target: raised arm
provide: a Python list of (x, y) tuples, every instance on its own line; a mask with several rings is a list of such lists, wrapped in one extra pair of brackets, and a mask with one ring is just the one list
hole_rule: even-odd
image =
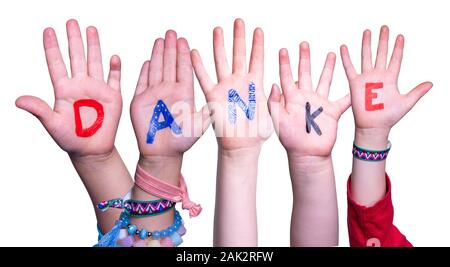
[[(391, 128), (407, 114), (419, 100), (423, 96), (430, 90), (433, 85), (429, 82), (422, 83), (406, 94), (401, 94), (398, 88), (398, 79), (403, 55), (404, 43), (404, 37), (400, 34), (396, 39), (390, 62), (388, 62), (388, 50), (389, 30), (386, 25), (381, 28), (375, 66), (372, 61), (371, 40), (371, 33), (368, 29), (363, 33), (362, 50), (362, 71), (359, 75), (353, 66), (346, 46), (341, 46), (341, 53), (344, 66), (350, 87), (352, 106), (355, 122), (355, 135), (353, 152), (354, 156), (352, 172), (349, 184), (349, 229), (351, 245), (365, 246), (368, 239), (376, 238), (382, 246), (401, 246), (410, 244), (392, 224), (393, 216), (393, 210), (391, 200), (391, 193), (386, 172), (386, 158), (390, 149), (389, 136)], [(357, 221), (362, 222), (365, 213), (368, 221), (358, 225)], [(377, 227), (370, 228), (370, 224)]]
[(328, 99), (336, 57), (334, 53), (328, 54), (322, 74), (316, 90), (313, 90), (311, 75), (310, 52), (309, 44), (304, 42), (300, 44), (300, 56), (298, 74), (298, 82), (294, 82), (287, 49), (281, 49), (279, 55), (279, 63), (282, 94), (277, 84), (273, 85), (268, 104), (277, 133), (288, 155), (294, 201), (293, 206), (291, 224), (291, 246), (338, 246), (338, 215), (335, 182), (331, 153), (336, 140), (338, 121), (343, 112), (348, 109), (350, 102), (350, 96), (348, 95), (339, 100), (333, 102)]
[(214, 224), (214, 246), (257, 246), (256, 185), (259, 154), (263, 143), (270, 135), (272, 131), (272, 125), (268, 111), (263, 86), (264, 52), (264, 42), (263, 31), (259, 28), (255, 29), (249, 67), (247, 71), (245, 27), (244, 23), (241, 19), (237, 19), (234, 24), (233, 52), (232, 69), (228, 65), (225, 50), (223, 32), (220, 27), (214, 28), (213, 39), (214, 56), (217, 78), (217, 84), (211, 80), (204, 67), (198, 51), (193, 49), (191, 55), (195, 72), (207, 100), (218, 143), (218, 159), (216, 195), (216, 206)]
[[(122, 99), (120, 89), (120, 76), (121, 64), (119, 56), (112, 56), (110, 62), (110, 69), (107, 81), (104, 80), (101, 52), (97, 29), (91, 26), (86, 29), (87, 43), (87, 60), (85, 55), (83, 42), (77, 20), (68, 20), (67, 25), (67, 34), (69, 46), (71, 77), (69, 77), (62, 57), (55, 32), (52, 28), (45, 29), (43, 34), (46, 59), (55, 95), (53, 110), (45, 101), (33, 96), (23, 96), (18, 98), (16, 102), (17, 107), (25, 110), (37, 117), (54, 140), (69, 156), (88, 192), (94, 206), (102, 200), (125, 194), (131, 187), (131, 178), (118, 152), (114, 146), (115, 138), (122, 110)], [(96, 208), (96, 214), (100, 229), (105, 232), (112, 227), (119, 213), (116, 209), (100, 213)]]

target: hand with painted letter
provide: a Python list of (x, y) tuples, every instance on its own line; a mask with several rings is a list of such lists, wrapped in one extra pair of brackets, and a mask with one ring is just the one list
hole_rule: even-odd
[[(94, 207), (101, 201), (124, 195), (131, 187), (131, 178), (118, 152), (115, 148), (114, 143), (122, 109), (122, 100), (120, 89), (121, 62), (119, 56), (112, 56), (110, 62), (110, 69), (107, 83), (104, 79), (100, 45), (98, 33), (95, 27), (88, 27), (86, 31), (87, 41), (87, 61), (85, 55), (84, 48), (79, 26), (77, 20), (69, 20), (66, 25), (68, 38), (71, 73), (69, 77), (59, 48), (55, 32), (52, 28), (48, 28), (43, 32), (45, 53), (50, 76), (54, 89), (55, 100), (53, 110), (45, 101), (33, 96), (22, 96), (16, 100), (16, 105), (37, 117), (58, 145), (68, 153), (91, 198)], [(119, 214), (118, 210), (111, 209), (104, 213), (95, 208), (99, 226), (102, 231), (106, 232), (112, 227)]]
[(83, 43), (78, 22), (74, 20), (68, 20), (67, 27), (71, 72), (71, 77), (69, 77), (59, 48), (55, 31), (51, 28), (46, 28), (43, 34), (45, 54), (50, 75), (54, 90), (55, 100), (53, 110), (45, 101), (33, 96), (23, 96), (17, 99), (16, 105), (36, 116), (59, 146), (65, 151), (74, 156), (100, 156), (110, 154), (114, 148), (114, 141), (120, 118), (122, 107), (122, 100), (120, 90), (120, 71), (121, 65), (119, 56), (112, 56), (110, 62), (110, 70), (108, 81), (104, 81), (100, 44), (97, 29), (89, 26), (86, 31), (87, 41), (87, 60), (86, 60)]
[(404, 37), (400, 34), (396, 39), (390, 62), (387, 61), (388, 53), (389, 30), (387, 26), (383, 26), (380, 31), (379, 44), (375, 64), (374, 66), (372, 61), (371, 40), (371, 32), (367, 29), (363, 35), (362, 45), (361, 74), (358, 74), (352, 64), (347, 47), (344, 44), (341, 48), (341, 55), (347, 77), (349, 82), (356, 130), (357, 135), (363, 134), (388, 136), (390, 129), (405, 115), (406, 115), (419, 100), (423, 96), (431, 89), (433, 83), (427, 82), (423, 83), (417, 86), (407, 94), (401, 94), (398, 88), (398, 79), (402, 61), (404, 46)]
[(273, 131), (266, 103), (267, 99), (264, 92), (263, 83), (264, 61), (264, 40), (263, 31), (259, 28), (255, 29), (253, 36), (253, 43), (248, 72), (247, 73), (245, 27), (242, 19), (237, 19), (234, 24), (233, 52), (232, 69), (230, 69), (227, 61), (222, 27), (215, 27), (213, 34), (213, 43), (215, 64), (218, 83), (214, 82), (207, 73), (198, 50), (193, 50), (191, 54), (195, 72), (209, 106), (213, 124), (220, 147), (227, 150), (255, 147), (260, 147)]
[[(386, 171), (386, 160), (390, 150), (389, 135), (391, 128), (404, 116), (408, 113), (419, 100), (423, 96), (432, 88), (432, 83), (428, 82), (422, 83), (406, 94), (401, 94), (398, 88), (398, 80), (404, 49), (404, 37), (400, 34), (396, 39), (395, 44), (390, 61), (388, 62), (388, 48), (389, 30), (387, 26), (383, 26), (380, 31), (378, 50), (374, 66), (372, 60), (371, 33), (368, 29), (363, 33), (361, 59), (361, 74), (357, 73), (351, 62), (347, 46), (341, 46), (341, 54), (344, 67), (349, 82), (355, 125), (355, 133), (352, 172), (349, 178), (348, 196), (349, 236), (351, 245), (370, 245), (376, 242), (377, 246), (385, 246), (410, 245), (404, 237), (392, 223), (393, 213), (392, 203), (390, 201), (390, 185)], [(361, 224), (360, 216), (370, 218), (370, 225)], [(400, 235), (405, 242), (397, 243), (391, 241), (397, 240)], [(375, 233), (370, 227), (379, 231)], [(359, 237), (358, 242), (354, 241)]]
[(300, 55), (298, 71), (298, 82), (294, 82), (287, 49), (281, 49), (279, 55), (279, 64), (282, 93), (277, 85), (273, 85), (268, 104), (275, 128), (280, 140), (288, 155), (289, 167), (292, 182), (294, 198), (291, 222), (291, 246), (336, 246), (338, 242), (338, 218), (337, 203), (334, 174), (331, 153), (336, 140), (338, 121), (341, 116), (350, 106), (350, 94), (334, 102), (327, 100), (332, 80), (336, 57), (334, 53), (328, 53), (317, 89), (313, 90), (311, 75), (310, 50), (308, 43), (304, 42), (300, 44)]
[(160, 38), (155, 41), (150, 61), (147, 61), (143, 64), (131, 106), (131, 117), (140, 152), (140, 165), (157, 177), (164, 177), (168, 174), (158, 174), (155, 170), (155, 166), (147, 166), (169, 162), (174, 165), (172, 169), (174, 173), (168, 176), (178, 180), (183, 155), (202, 135), (209, 125), (209, 115), (207, 109), (196, 112), (194, 98), (194, 90), (193, 73), (190, 55), (190, 50), (187, 40), (183, 38), (177, 39), (177, 34), (172, 30), (168, 30), (164, 39)]
[(233, 54), (232, 70), (228, 66), (224, 44), (223, 30), (219, 27), (214, 29), (213, 38), (214, 58), (218, 83), (213, 82), (207, 73), (197, 50), (190, 52), (195, 72), (207, 101), (218, 143), (218, 155), (216, 204), (214, 224), (214, 246), (257, 246), (256, 197), (256, 184), (259, 154), (263, 143), (269, 137), (273, 130), (264, 92), (263, 87), (264, 53), (264, 42), (263, 31), (258, 27), (253, 33), (253, 43), (248, 72), (247, 73), (245, 27), (244, 22), (240, 19), (236, 19), (234, 23)]
[(300, 45), (300, 58), (298, 72), (298, 82), (294, 82), (289, 59), (288, 51), (285, 49), (281, 49), (279, 55), (280, 80), (283, 94), (276, 84), (273, 85), (268, 104), (276, 131), (279, 136), (281, 142), (289, 154), (299, 156), (319, 156), (326, 157), (330, 155), (333, 147), (336, 140), (338, 121), (341, 115), (347, 110), (350, 105), (350, 94), (334, 102), (328, 99), (329, 92), (332, 80), (336, 57), (334, 53), (329, 53), (327, 57), (317, 89), (313, 90), (311, 75), (310, 52), (309, 44), (305, 42)]

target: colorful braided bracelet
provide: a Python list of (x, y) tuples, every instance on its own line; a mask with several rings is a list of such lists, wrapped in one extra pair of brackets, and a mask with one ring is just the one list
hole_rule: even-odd
[(175, 207), (176, 202), (164, 199), (153, 200), (149, 201), (145, 201), (129, 199), (125, 200), (121, 198), (117, 198), (107, 201), (103, 201), (97, 205), (97, 208), (103, 211), (105, 211), (110, 208), (124, 209), (129, 216), (134, 217), (142, 217), (153, 216), (161, 214)]
[(364, 149), (353, 144), (352, 155), (353, 153), (354, 158), (365, 161), (373, 162), (377, 162), (385, 160), (387, 157), (391, 148), (391, 144), (392, 143), (388, 142), (388, 146), (386, 150), (370, 150)]
[(128, 214), (126, 212), (122, 212), (119, 219), (111, 231), (101, 237), (96, 247), (174, 247), (178, 246), (183, 242), (182, 237), (186, 232), (183, 221), (178, 211), (175, 210), (174, 217), (174, 223), (166, 229), (159, 231), (148, 231), (145, 229), (140, 229), (135, 225), (130, 223)]

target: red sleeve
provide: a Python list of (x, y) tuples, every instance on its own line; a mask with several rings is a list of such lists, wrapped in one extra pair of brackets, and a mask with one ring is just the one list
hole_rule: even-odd
[(391, 196), (391, 184), (388, 176), (386, 173), (386, 178), (387, 192), (384, 198), (371, 207), (362, 206), (355, 202), (352, 198), (350, 187), (351, 178), (349, 177), (347, 188), (348, 210), (348, 226), (350, 246), (355, 247), (373, 246), (394, 247), (412, 247), (412, 245), (406, 238), (393, 224), (394, 209), (393, 208)]

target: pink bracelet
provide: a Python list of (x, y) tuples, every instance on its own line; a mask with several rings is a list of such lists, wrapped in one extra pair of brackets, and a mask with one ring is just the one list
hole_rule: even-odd
[(135, 184), (140, 188), (149, 194), (168, 200), (175, 202), (182, 202), (182, 208), (189, 210), (190, 217), (195, 217), (200, 214), (202, 209), (200, 205), (190, 201), (185, 181), (182, 175), (180, 175), (180, 186), (178, 187), (172, 185), (162, 181), (145, 172), (138, 164), (135, 177)]

